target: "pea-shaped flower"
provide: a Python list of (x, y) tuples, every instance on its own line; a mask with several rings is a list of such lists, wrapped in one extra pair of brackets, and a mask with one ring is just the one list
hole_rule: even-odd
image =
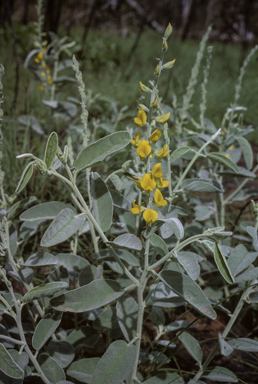
[(164, 199), (162, 194), (159, 189), (156, 189), (155, 193), (154, 194), (154, 201), (156, 205), (160, 208), (166, 205), (167, 205), (167, 201)]
[(157, 188), (161, 189), (165, 188), (169, 186), (169, 181), (166, 181), (168, 180), (163, 181), (163, 178), (160, 178), (156, 185), (157, 187)]
[(151, 172), (154, 178), (156, 179), (160, 179), (163, 175), (161, 171), (161, 163), (158, 163), (153, 166), (155, 167), (153, 167)]
[(146, 224), (152, 225), (158, 218), (158, 214), (155, 210), (151, 209), (146, 209), (145, 211), (144, 209), (143, 216), (144, 220), (148, 223)]
[(150, 142), (151, 140), (153, 144), (157, 144), (156, 143), (160, 138), (162, 134), (162, 131), (160, 129), (156, 129), (151, 135), (149, 138)]
[(143, 159), (148, 156), (151, 152), (151, 146), (150, 142), (146, 140), (142, 140), (139, 144), (137, 148), (137, 154)]
[(168, 144), (166, 144), (161, 148), (163, 149), (154, 152), (156, 156), (160, 159), (169, 155), (169, 151), (166, 150), (168, 146)]
[(168, 112), (168, 113), (162, 116), (156, 117), (155, 120), (161, 124), (163, 125), (164, 124), (167, 122), (170, 116), (170, 112)]
[(134, 118), (134, 122), (136, 123), (137, 127), (143, 126), (146, 123), (147, 119), (146, 113), (141, 109), (138, 112), (138, 116)]
[(133, 202), (133, 208), (130, 209), (130, 211), (134, 214), (138, 214), (142, 212), (143, 210), (143, 208), (141, 206), (142, 203), (141, 203), (138, 205), (135, 204), (136, 198)]
[(132, 138), (131, 143), (133, 146), (137, 148), (139, 144), (139, 140), (141, 137), (141, 131), (139, 131), (136, 136), (135, 138)]
[(142, 179), (140, 183), (142, 189), (148, 193), (152, 191), (156, 187), (156, 183), (153, 176), (150, 174), (145, 174)]

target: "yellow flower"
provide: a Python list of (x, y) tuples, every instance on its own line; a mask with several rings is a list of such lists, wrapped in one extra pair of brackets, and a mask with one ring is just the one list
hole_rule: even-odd
[(157, 163), (157, 165), (156, 163), (152, 169), (152, 173), (151, 171), (153, 177), (156, 179), (158, 179), (162, 178), (163, 175), (161, 171), (161, 163)]
[(169, 151), (166, 150), (168, 146), (168, 144), (166, 144), (161, 148), (163, 149), (154, 152), (156, 156), (160, 159), (169, 155)]
[(41, 64), (43, 69), (46, 69), (47, 65), (45, 61), (43, 61), (42, 64)]
[(167, 51), (168, 47), (167, 41), (165, 40), (164, 39), (163, 46), (164, 47), (162, 47), (164, 51)]
[(165, 188), (169, 186), (169, 181), (163, 181), (163, 178), (159, 178), (161, 179), (157, 182), (157, 185), (156, 183), (157, 188), (161, 189)]
[(155, 120), (161, 124), (163, 125), (164, 124), (167, 122), (170, 116), (170, 112), (168, 112), (168, 113), (160, 117), (156, 117)]
[(51, 72), (49, 67), (48, 69), (47, 67), (46, 72), (49, 73)]
[(158, 76), (160, 71), (159, 70), (159, 65), (157, 65), (155, 70), (155, 74)]
[(44, 53), (40, 52), (37, 54), (37, 58), (40, 60), (42, 60), (43, 56), (43, 54)]
[(153, 176), (150, 174), (145, 174), (141, 180), (140, 182), (141, 188), (147, 192), (148, 193), (152, 191), (156, 187), (156, 183)]
[(156, 109), (158, 105), (158, 99), (157, 98), (151, 103), (151, 107), (154, 109)]
[(231, 158), (230, 154), (226, 154), (225, 156), (230, 159), (231, 159)]
[(141, 137), (141, 131), (139, 131), (136, 136), (135, 138), (132, 138), (131, 143), (135, 148), (137, 148), (139, 144), (139, 140)]
[(46, 74), (43, 70), (41, 73), (42, 78), (43, 76), (44, 78)]
[(167, 205), (167, 201), (163, 198), (162, 194), (159, 189), (156, 189), (155, 193), (154, 194), (154, 201), (156, 205), (160, 208), (166, 205)]
[(151, 135), (149, 138), (149, 140), (151, 140), (154, 145), (160, 138), (162, 134), (162, 131), (160, 129), (156, 129)]
[(147, 210), (144, 210), (143, 214), (144, 220), (148, 223), (146, 224), (152, 225), (158, 218), (158, 214), (155, 210), (151, 209), (146, 209)]
[(51, 76), (48, 76), (47, 79), (48, 83), (51, 84), (53, 83), (53, 80)]
[(145, 124), (147, 120), (147, 118), (146, 113), (142, 110), (141, 109), (138, 111), (138, 115), (135, 119), (134, 117), (134, 121), (137, 125), (137, 127), (139, 127)]
[(137, 154), (143, 159), (148, 156), (151, 152), (151, 146), (148, 140), (142, 140), (139, 144), (137, 148)]
[(38, 64), (40, 63), (40, 61), (37, 57), (33, 60)]
[(44, 86), (42, 84), (40, 87), (39, 85), (39, 90), (43, 91), (44, 90)]
[(130, 211), (134, 214), (138, 214), (142, 212), (143, 210), (143, 208), (141, 206), (142, 203), (141, 203), (138, 205), (135, 204), (136, 198), (133, 202), (133, 208), (130, 209)]

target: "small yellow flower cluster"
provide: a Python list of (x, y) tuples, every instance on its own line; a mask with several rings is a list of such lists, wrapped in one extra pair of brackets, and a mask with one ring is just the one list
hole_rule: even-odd
[[(146, 192), (148, 196), (149, 206), (153, 203), (159, 208), (164, 207), (167, 203), (160, 190), (169, 186), (169, 181), (163, 180), (162, 166), (160, 161), (159, 163), (155, 164), (150, 172), (145, 174), (142, 178), (136, 179), (136, 186), (142, 191)], [(135, 138), (132, 138), (131, 143), (137, 150), (137, 155), (140, 156), (141, 160), (146, 162), (149, 158), (151, 160), (153, 153), (159, 160), (169, 155), (169, 151), (167, 149), (168, 145), (166, 144), (159, 150), (152, 150), (152, 145), (155, 145), (162, 135), (161, 129), (155, 129), (148, 138), (148, 140), (140, 140), (142, 136), (141, 130), (138, 132)], [(133, 202), (133, 207), (130, 211), (134, 214), (139, 214), (143, 211), (143, 217), (147, 224), (152, 225), (158, 218), (158, 213), (153, 209), (143, 207), (143, 202), (136, 206), (136, 199)], [(133, 119), (138, 128), (144, 126), (148, 120), (145, 112), (143, 109), (139, 109), (137, 117)], [(165, 114), (167, 115), (155, 117), (151, 126), (155, 126), (155, 121), (163, 125), (167, 122), (170, 116), (170, 113)], [(158, 100), (156, 99), (151, 105), (153, 110), (157, 108)], [(154, 200), (150, 202), (150, 193), (154, 191), (155, 188), (154, 196)], [(141, 82), (139, 86), (145, 87)]]
[(34, 61), (35, 63), (40, 65), (41, 66), (40, 70), (41, 72), (40, 73), (43, 84), (38, 88), (43, 91), (45, 87), (46, 84), (52, 84), (53, 82), (53, 80), (50, 74), (51, 73), (50, 69), (47, 65), (47, 64), (45, 60), (45, 55), (47, 50), (45, 44), (46, 46), (47, 42), (46, 40), (44, 43), (43, 41), (43, 47), (41, 51), (39, 51), (37, 55), (34, 59)]

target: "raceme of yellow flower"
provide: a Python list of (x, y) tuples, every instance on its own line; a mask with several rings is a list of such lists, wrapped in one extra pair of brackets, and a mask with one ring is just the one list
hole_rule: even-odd
[(138, 112), (138, 116), (134, 118), (134, 121), (137, 125), (137, 127), (143, 126), (146, 123), (147, 119), (146, 113), (142, 110), (140, 109)]
[(154, 177), (150, 174), (145, 174), (142, 179), (141, 178), (140, 184), (143, 190), (147, 192), (148, 193), (152, 191), (156, 187), (156, 183)]
[(156, 129), (151, 135), (149, 138), (150, 142), (151, 140), (154, 145), (160, 138), (162, 134), (162, 131), (160, 129)]
[(166, 144), (161, 148), (163, 149), (154, 152), (156, 156), (160, 159), (169, 155), (169, 151), (166, 150), (168, 146), (168, 144)]
[(163, 179), (164, 178), (160, 178), (156, 185), (158, 189), (162, 189), (168, 187), (169, 185), (169, 181), (165, 180), (164, 182)]
[(148, 223), (146, 224), (152, 225), (158, 218), (158, 214), (155, 210), (151, 209), (146, 209), (145, 211), (144, 209), (143, 216), (144, 220)]
[(168, 112), (168, 113), (162, 116), (158, 117), (155, 118), (156, 121), (163, 125), (164, 124), (167, 122), (170, 116), (170, 112)]
[(137, 148), (139, 144), (139, 140), (141, 137), (141, 131), (139, 131), (136, 136), (135, 138), (132, 138), (131, 143), (135, 148)]
[(143, 159), (148, 156), (151, 152), (151, 146), (150, 142), (146, 140), (142, 140), (139, 144), (137, 148), (137, 154)]
[(160, 208), (166, 205), (167, 205), (167, 201), (163, 198), (162, 194), (159, 189), (156, 189), (155, 193), (154, 194), (154, 201), (156, 205)]
[(136, 198), (133, 202), (133, 208), (130, 209), (130, 211), (134, 214), (138, 214), (142, 212), (143, 210), (143, 208), (141, 206), (142, 203), (138, 205), (135, 204)]
[(163, 175), (161, 171), (161, 163), (157, 163), (157, 165), (156, 163), (152, 169), (151, 173), (154, 178), (156, 179), (160, 179)]

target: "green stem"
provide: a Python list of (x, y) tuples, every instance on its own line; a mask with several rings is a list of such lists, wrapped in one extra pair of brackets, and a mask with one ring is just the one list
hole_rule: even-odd
[(194, 163), (197, 159), (201, 153), (205, 148), (207, 146), (220, 134), (221, 129), (219, 129), (210, 139), (209, 141), (205, 143), (195, 155), (188, 165), (183, 173), (179, 179), (173, 191), (173, 194), (175, 194), (178, 190), (184, 179)]

